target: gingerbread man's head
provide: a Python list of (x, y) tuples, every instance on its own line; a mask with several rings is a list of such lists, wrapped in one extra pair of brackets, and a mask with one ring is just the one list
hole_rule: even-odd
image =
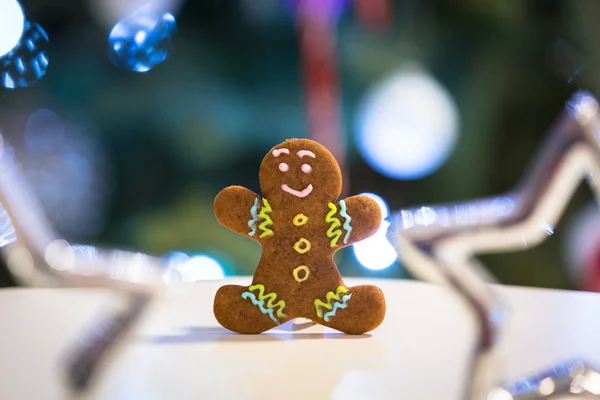
[(325, 204), (335, 201), (341, 192), (342, 180), (340, 168), (332, 155), (325, 147), (314, 141), (307, 139), (290, 139), (274, 147), (264, 158), (260, 167), (260, 183), (263, 194), (272, 204), (296, 204), (300, 203), (307, 204)]

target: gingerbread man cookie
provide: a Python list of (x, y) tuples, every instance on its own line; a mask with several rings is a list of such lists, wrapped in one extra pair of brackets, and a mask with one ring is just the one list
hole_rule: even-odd
[(328, 150), (316, 142), (308, 139), (291, 139), (273, 148), (263, 160), (260, 169), (260, 183), (264, 198), (241, 186), (231, 186), (220, 192), (214, 201), (214, 210), (217, 220), (226, 227), (259, 242), (263, 250), (251, 286), (226, 285), (220, 288), (216, 294), (214, 304), (214, 314), (221, 325), (230, 330), (242, 333), (261, 333), (294, 318), (302, 317), (349, 334), (360, 334), (374, 329), (383, 321), (386, 308), (383, 293), (378, 287), (370, 285), (346, 287), (333, 260), (333, 254), (340, 249), (367, 238), (376, 232), (381, 222), (381, 214), (377, 202), (366, 196), (355, 196), (335, 202), (341, 191), (342, 182), (340, 168)]

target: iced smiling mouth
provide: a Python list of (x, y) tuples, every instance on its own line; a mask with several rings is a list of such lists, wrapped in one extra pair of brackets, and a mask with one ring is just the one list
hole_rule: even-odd
[(281, 184), (281, 189), (286, 192), (300, 198), (303, 198), (307, 196), (312, 192), (313, 188), (312, 184), (310, 184), (300, 191), (292, 189), (286, 184)]

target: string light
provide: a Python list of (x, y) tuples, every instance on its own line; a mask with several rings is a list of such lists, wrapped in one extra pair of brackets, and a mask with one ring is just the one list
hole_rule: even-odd
[(11, 51), (15, 47), (18, 45), (24, 30), (25, 19), (24, 16), (23, 11), (18, 1), (14, 0), (0, 0), (0, 57), (2, 57)]

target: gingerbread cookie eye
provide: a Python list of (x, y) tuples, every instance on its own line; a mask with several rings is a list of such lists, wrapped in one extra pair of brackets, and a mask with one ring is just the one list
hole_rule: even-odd
[(296, 153), (299, 158), (303, 158), (305, 156), (316, 158), (316, 157), (315, 153), (309, 150), (301, 150)]
[(279, 170), (283, 172), (288, 172), (289, 170), (289, 165), (286, 163), (280, 163), (279, 166)]
[(272, 153), (274, 157), (279, 157), (279, 155), (283, 153), (285, 154), (289, 154), (289, 150), (286, 148), (281, 148), (279, 149), (274, 149)]
[(308, 164), (303, 164), (301, 167), (302, 172), (308, 174), (312, 172), (312, 167)]

